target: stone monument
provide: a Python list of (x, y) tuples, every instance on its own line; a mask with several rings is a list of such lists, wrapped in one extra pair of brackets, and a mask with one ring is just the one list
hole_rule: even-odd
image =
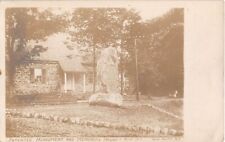
[(119, 77), (118, 79), (119, 74), (118, 69), (119, 59), (116, 48), (112, 47), (108, 47), (104, 49), (103, 49), (97, 62), (97, 83), (98, 89), (97, 93), (93, 94), (89, 99), (89, 104), (94, 105), (98, 105), (117, 106), (121, 106), (122, 104), (123, 99), (119, 92), (120, 92), (119, 87)]

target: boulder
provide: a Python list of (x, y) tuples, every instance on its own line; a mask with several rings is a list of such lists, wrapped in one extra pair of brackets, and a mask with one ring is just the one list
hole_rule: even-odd
[(119, 57), (117, 51), (115, 47), (109, 46), (111, 47), (109, 47), (102, 49), (100, 56), (97, 62), (97, 81), (98, 87), (100, 92), (111, 93), (118, 93), (119, 91), (119, 77), (118, 79), (119, 71), (118, 72)]
[(102, 50), (100, 56), (97, 62), (97, 91), (100, 93), (96, 93), (92, 95), (89, 99), (89, 104), (92, 105), (96, 105), (115, 106), (121, 106), (123, 101), (123, 99), (121, 95), (118, 93), (120, 93), (119, 84), (119, 73), (118, 69), (119, 57), (116, 48), (111, 46), (103, 49)]
[(117, 93), (113, 94), (111, 93), (112, 94), (106, 93), (97, 93), (93, 95), (89, 98), (89, 104), (92, 105), (97, 105), (112, 106), (121, 106), (123, 101), (123, 99), (121, 95)]

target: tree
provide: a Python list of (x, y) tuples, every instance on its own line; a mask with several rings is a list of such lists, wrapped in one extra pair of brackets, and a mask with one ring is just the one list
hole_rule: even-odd
[[(93, 92), (95, 92), (96, 76), (96, 50), (98, 50), (105, 47), (110, 46), (116, 47), (121, 46), (121, 41), (122, 37), (126, 36), (125, 33), (126, 33), (128, 36), (129, 32), (126, 32), (123, 33), (120, 31), (125, 30), (130, 31), (131, 26), (141, 19), (139, 15), (134, 11), (132, 10), (128, 10), (124, 8), (79, 8), (74, 10), (72, 21), (73, 24), (71, 24), (75, 27), (75, 31), (71, 32), (71, 34), (76, 40), (79, 44), (83, 44), (85, 46), (87, 45), (93, 48), (87, 48), (87, 52), (92, 52), (93, 54), (93, 78), (94, 82), (93, 87)], [(125, 29), (124, 28), (123, 24), (126, 19), (127, 23)], [(125, 40), (124, 38), (123, 43)]]
[[(137, 40), (138, 56), (139, 56), (138, 61), (140, 89), (143, 94), (160, 94), (164, 95), (170, 93), (177, 89), (181, 96), (183, 92), (183, 9), (173, 9), (169, 11), (169, 12), (162, 16), (139, 24), (139, 28), (133, 28), (136, 29), (135, 33), (139, 33), (143, 36)], [(130, 59), (127, 63), (127, 67), (128, 73), (131, 79), (135, 75), (135, 71), (133, 63), (135, 58), (132, 50), (128, 50), (130, 55)]]
[(36, 8), (8, 8), (5, 13), (6, 25), (5, 37), (6, 39), (6, 74), (8, 86), (14, 85), (13, 84), (13, 80), (15, 71), (15, 67), (19, 64), (24, 60), (36, 55), (47, 50), (48, 49), (40, 46), (39, 46), (29, 49), (26, 45), (27, 42), (32, 39), (37, 40), (43, 39), (49, 35), (65, 29), (66, 25), (66, 20), (62, 17), (54, 15), (51, 11), (47, 9), (41, 12)]

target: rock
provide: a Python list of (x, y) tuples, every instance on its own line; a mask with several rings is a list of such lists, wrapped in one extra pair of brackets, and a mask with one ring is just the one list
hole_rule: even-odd
[(154, 128), (150, 127), (147, 127), (147, 131), (150, 133), (154, 132)]
[(99, 122), (97, 121), (95, 121), (93, 125), (93, 126), (98, 127), (99, 127)]
[(87, 122), (87, 126), (92, 126), (93, 124), (93, 122), (88, 120), (89, 121), (85, 121)]
[(81, 124), (81, 122), (80, 118), (76, 117), (75, 120), (76, 124)]
[(82, 120), (81, 122), (80, 120), (80, 125), (85, 125), (85, 127), (87, 123), (85, 122), (87, 121)]
[(16, 112), (13, 111), (9, 113), (12, 115), (13, 116), (17, 115), (16, 114)]
[(42, 116), (38, 113), (35, 113), (34, 116), (34, 118), (40, 118)]
[(116, 129), (118, 129), (120, 125), (121, 124), (116, 123), (112, 123), (114, 124), (111, 124), (111, 128)]
[(122, 106), (123, 99), (121, 95), (119, 94), (113, 94), (101, 93), (97, 93), (93, 95), (89, 98), (89, 104), (92, 105), (97, 105), (112, 106)]
[(48, 120), (50, 120), (50, 116), (46, 115), (45, 116), (44, 114), (43, 119)]
[(12, 113), (10, 111), (6, 111), (6, 115), (10, 115)]
[(63, 122), (64, 117), (63, 119), (63, 117), (58, 117), (57, 121), (59, 122)]
[(72, 117), (69, 119), (72, 124), (75, 124), (76, 123), (76, 119)]
[(118, 79), (119, 74), (118, 67), (119, 59), (116, 48), (112, 47), (109, 47), (102, 50), (99, 58), (97, 62), (97, 85), (98, 89), (97, 89), (99, 93), (93, 94), (89, 99), (89, 104), (92, 105), (96, 105), (115, 106), (121, 106), (123, 101), (123, 99), (121, 95), (118, 93), (120, 93), (119, 84), (119, 77)]
[(23, 113), (23, 115), (22, 116), (26, 118), (30, 118), (31, 116), (31, 114), (29, 113)]
[(148, 131), (148, 127), (147, 126), (143, 126), (141, 127), (142, 131), (148, 132), (146, 131)]
[(138, 127), (137, 126), (133, 126), (133, 130), (136, 131), (138, 131)]
[(51, 121), (54, 121), (54, 117), (55, 116), (51, 115), (49, 116)]
[(128, 126), (127, 129), (130, 131), (132, 131), (132, 129), (133, 131), (132, 126)]
[(184, 134), (184, 132), (182, 131), (177, 131), (176, 135), (179, 136), (183, 136)]
[(169, 132), (170, 135), (176, 135), (177, 131), (173, 129), (170, 129)]
[(122, 128), (125, 130), (129, 130), (128, 129), (129, 126), (125, 124), (124, 123)]
[(30, 114), (33, 119), (35, 113), (33, 112), (30, 113)]
[(105, 122), (104, 125), (105, 127), (110, 128), (110, 123), (109, 122)]
[(46, 117), (47, 117), (45, 113), (42, 113), (41, 116), (42, 119), (46, 119)]
[(17, 111), (13, 112), (11, 112), (9, 113), (13, 116), (22, 116), (24, 115), (20, 112), (15, 112)]
[(161, 128), (161, 133), (164, 135), (168, 135), (168, 128), (163, 128), (162, 130)]
[(11, 112), (9, 113), (13, 116), (19, 116), (20, 113), (20, 116), (23, 116), (23, 113), (19, 112), (18, 112), (14, 111), (16, 112)]
[(104, 122), (98, 122), (98, 126), (100, 127), (104, 127)]
[(27, 112), (26, 114), (25, 112), (25, 117), (27, 118), (31, 118), (32, 117), (31, 113)]
[(62, 120), (62, 122), (69, 122), (69, 119), (66, 117), (65, 116)]
[(147, 127), (145, 126), (139, 126), (139, 130), (145, 132), (147, 131)]
[(118, 69), (119, 57), (117, 53), (117, 51), (115, 47), (108, 47), (103, 49), (102, 49), (101, 53), (97, 62), (97, 82), (100, 92), (113, 93), (118, 93), (119, 91), (119, 80), (118, 76), (119, 74)]
[(42, 113), (41, 115), (40, 113), (40, 118), (44, 119), (46, 115), (47, 114)]
[(117, 127), (119, 129), (124, 129), (124, 125), (122, 124), (118, 124)]
[(155, 135), (159, 135), (160, 133), (160, 127), (155, 127), (154, 129), (154, 133)]
[(58, 116), (55, 116), (53, 117), (54, 121), (58, 121)]
[(180, 135), (184, 135), (184, 131), (182, 131), (184, 130), (180, 131)]

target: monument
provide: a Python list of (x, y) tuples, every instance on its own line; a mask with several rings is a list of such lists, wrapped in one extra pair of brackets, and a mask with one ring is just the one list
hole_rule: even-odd
[(121, 106), (122, 104), (123, 99), (119, 92), (120, 92), (119, 85), (119, 77), (118, 79), (119, 74), (118, 69), (119, 59), (116, 48), (112, 47), (108, 47), (104, 49), (103, 49), (97, 62), (97, 87), (98, 85), (97, 93), (93, 94), (89, 99), (89, 104), (92, 105), (98, 105), (117, 106)]

